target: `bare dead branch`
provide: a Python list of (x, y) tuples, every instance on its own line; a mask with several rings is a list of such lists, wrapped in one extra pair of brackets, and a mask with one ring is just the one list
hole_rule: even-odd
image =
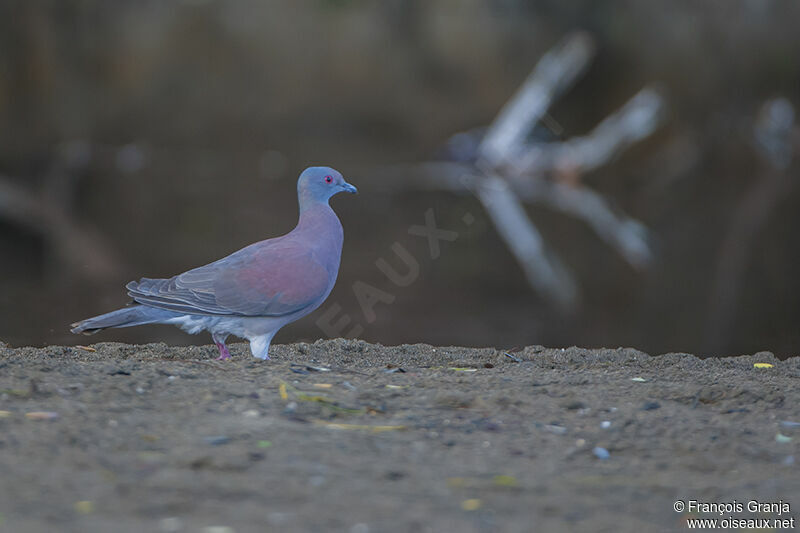
[(789, 100), (781, 97), (769, 100), (762, 105), (754, 126), (754, 137), (755, 145), (761, 155), (767, 159), (773, 167), (784, 171), (789, 165), (794, 155), (793, 136), (795, 117), (795, 109)]
[(518, 198), (504, 180), (496, 175), (490, 174), (480, 181), (476, 193), (493, 222), (498, 232), (525, 271), (528, 281), (535, 289), (565, 310), (572, 308), (576, 305), (578, 298), (578, 289), (572, 277), (557, 257), (549, 253), (538, 230), (528, 217)]
[(587, 188), (544, 178), (548, 172), (579, 175), (605, 164), (632, 144), (648, 136), (661, 124), (665, 105), (659, 93), (653, 88), (643, 89), (586, 135), (561, 142), (531, 144), (526, 138), (538, 121), (543, 120), (552, 101), (565, 91), (587, 67), (594, 52), (593, 40), (585, 33), (575, 33), (567, 37), (553, 49), (544, 55), (520, 88), (500, 112), (481, 139), (482, 131), (477, 129), (454, 135), (447, 149), (456, 161), (424, 163), (406, 174), (406, 179), (391, 181), (419, 188), (438, 188), (457, 192), (470, 190), (478, 197), (502, 238), (522, 267), (531, 286), (564, 310), (573, 307), (578, 301), (578, 288), (570, 273), (548, 249), (538, 230), (525, 212), (522, 201), (544, 205), (582, 219), (607, 243), (620, 253), (634, 268), (644, 268), (653, 260), (647, 230), (643, 224), (614, 210), (602, 196)]
[(568, 35), (562, 42), (542, 57), (532, 72), (514, 96), (502, 109), (488, 130), (478, 149), (479, 156), (493, 166), (497, 167), (519, 147), (527, 134), (546, 112), (553, 100), (572, 84), (588, 65), (594, 52), (594, 42), (588, 34), (579, 32)]
[[(581, 186), (575, 187), (558, 182), (523, 178), (505, 180), (514, 193), (524, 202), (543, 205), (583, 220), (592, 228), (599, 237), (618, 251), (629, 264), (638, 269), (644, 268), (649, 265), (653, 257), (649, 241), (649, 232), (644, 224), (613, 209), (602, 195), (588, 188)], [(408, 179), (415, 179), (414, 186), (423, 189), (438, 189), (456, 192), (476, 191), (483, 177), (474, 166), (460, 163), (440, 162), (430, 162), (412, 167), (402, 175)], [(390, 180), (396, 184), (400, 180)]]
[(642, 269), (648, 266), (654, 257), (649, 242), (649, 232), (644, 224), (623, 214), (615, 212), (604, 197), (598, 193), (584, 186), (573, 186), (557, 182), (534, 181), (536, 182), (514, 180), (513, 184), (515, 190), (524, 201), (545, 205), (583, 220), (591, 227), (600, 238), (615, 249), (633, 268)]
[(664, 102), (659, 93), (653, 88), (644, 88), (628, 101), (625, 105), (602, 121), (587, 135), (572, 138), (561, 143), (543, 143), (526, 147), (515, 157), (506, 162), (513, 167), (516, 174), (538, 176), (549, 170), (566, 170), (571, 172), (586, 173), (608, 163), (612, 158), (632, 145), (651, 135), (663, 121)]

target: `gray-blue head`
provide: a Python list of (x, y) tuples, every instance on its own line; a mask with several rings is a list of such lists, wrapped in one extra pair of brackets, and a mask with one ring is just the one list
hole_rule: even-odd
[(329, 167), (309, 167), (300, 174), (297, 186), (298, 195), (301, 211), (313, 203), (327, 203), (332, 196), (340, 192), (357, 193), (357, 188), (346, 182), (340, 173), (334, 169)]

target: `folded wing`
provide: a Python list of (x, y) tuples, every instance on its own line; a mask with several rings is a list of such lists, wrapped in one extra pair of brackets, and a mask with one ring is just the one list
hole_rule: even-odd
[(283, 316), (299, 311), (319, 301), (326, 294), (330, 284), (330, 274), (308, 247), (285, 239), (274, 239), (254, 244), (215, 262), (189, 271), (169, 279), (154, 279), (146, 278), (127, 284), (128, 294), (138, 303), (167, 310), (197, 314), (252, 316)]

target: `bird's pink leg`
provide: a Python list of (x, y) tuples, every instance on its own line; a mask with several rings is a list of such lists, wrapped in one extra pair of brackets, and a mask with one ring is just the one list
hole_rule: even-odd
[(230, 358), (231, 356), (226, 346), (223, 342), (217, 342), (216, 345), (219, 349), (220, 355), (217, 359), (218, 360), (225, 360)]
[(226, 360), (232, 357), (231, 356), (227, 347), (225, 344), (225, 340), (227, 337), (227, 335), (219, 335), (215, 333), (212, 334), (212, 338), (216, 345), (221, 355), (216, 360)]

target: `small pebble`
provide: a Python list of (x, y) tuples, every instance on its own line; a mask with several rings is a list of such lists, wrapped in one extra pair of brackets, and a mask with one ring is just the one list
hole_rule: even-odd
[(646, 411), (659, 409), (661, 407), (660, 403), (653, 401), (651, 402), (647, 402), (643, 405), (642, 410)]
[(164, 533), (176, 533), (183, 529), (183, 523), (181, 519), (177, 517), (168, 517), (160, 520), (159, 523), (159, 529)]
[(585, 407), (585, 405), (582, 401), (578, 400), (571, 400), (564, 403), (563, 407), (569, 410), (577, 410), (581, 409)]
[(289, 513), (281, 512), (275, 511), (277, 512), (272, 512), (267, 515), (267, 520), (271, 526), (278, 526), (286, 524), (289, 521), (290, 517)]
[(647, 382), (647, 380), (643, 378), (639, 377), (638, 377), (631, 378), (631, 381), (638, 382)]
[(610, 453), (607, 449), (600, 447), (596, 447), (593, 449), (593, 453), (598, 459), (605, 460), (606, 460), (610, 458)]
[(775, 437), (776, 442), (781, 443), (788, 443), (792, 441), (793, 439), (792, 437), (785, 435), (781, 433), (777, 433)]
[(242, 412), (242, 416), (248, 418), (256, 418), (260, 416), (260, 412), (254, 409), (250, 409)]
[(11, 416), (13, 414), (9, 411), (3, 410), (0, 410), (0, 418), (7, 418)]
[(785, 420), (780, 422), (780, 425), (785, 427), (796, 428), (800, 428), (800, 422), (798, 422)]
[(611, 421), (605, 420), (606, 421), (602, 421), (600, 425), (602, 427), (600, 428), (606, 429), (610, 427), (611, 425)]
[(562, 426), (554, 425), (545, 425), (544, 428), (545, 430), (558, 435), (562, 435), (566, 433), (567, 432), (567, 428)]
[(230, 437), (222, 435), (218, 436), (213, 436), (205, 437), (204, 440), (207, 444), (214, 446), (224, 445), (231, 441)]

